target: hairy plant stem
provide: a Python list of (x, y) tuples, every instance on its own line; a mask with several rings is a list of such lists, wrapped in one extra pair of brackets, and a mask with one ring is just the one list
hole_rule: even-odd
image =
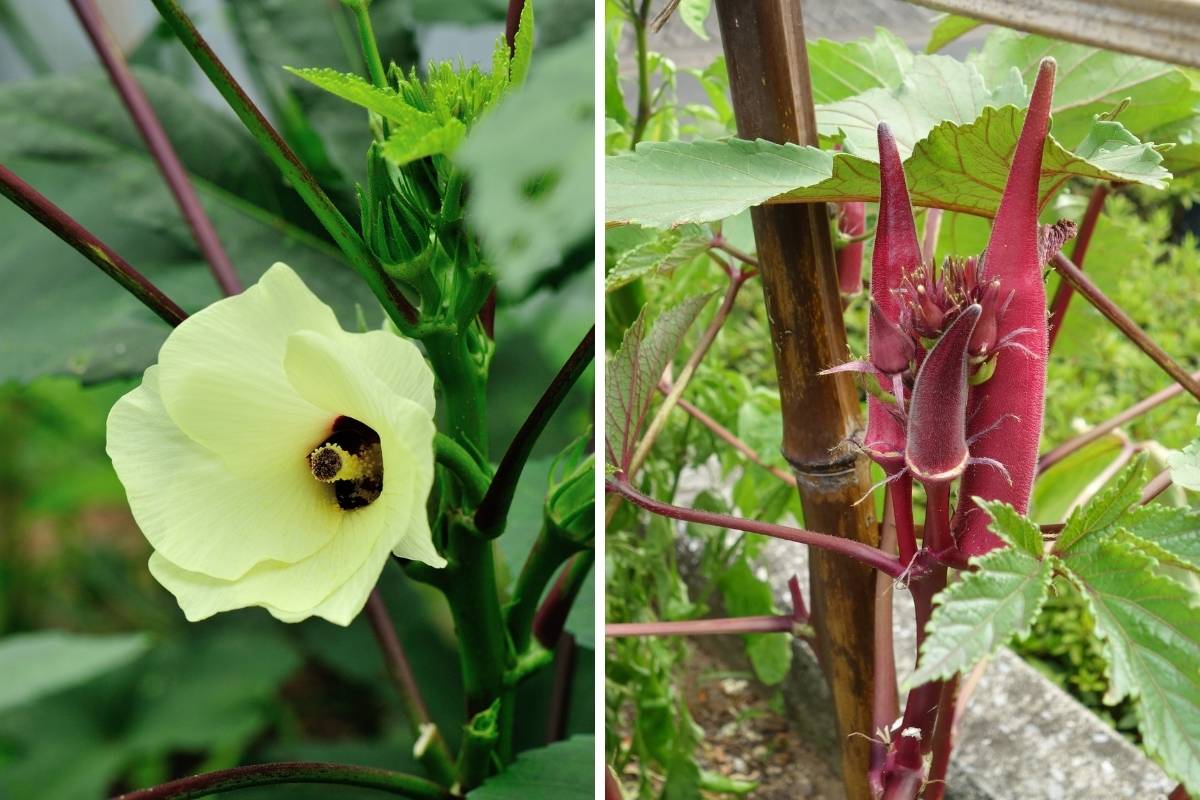
[[(700, 363), (707, 354), (721, 328), (729, 317), (740, 289), (755, 273), (735, 270), (729, 274), (730, 280), (721, 304), (707, 327), (701, 335), (696, 347), (689, 356), (644, 432), (633, 453), (625, 479), (630, 482), (635, 478), (657, 438), (665, 427), (670, 413), (682, 395)], [(620, 503), (615, 498), (606, 505), (605, 524), (610, 524)]]
[(550, 707), (547, 713), (547, 742), (551, 743), (562, 740), (566, 737), (574, 670), (576, 661), (577, 648), (574, 635), (566, 634), (560, 638), (554, 652), (554, 675), (550, 701)]
[(473, 507), (479, 503), (489, 487), (489, 477), (471, 455), (462, 446), (444, 434), (436, 433), (434, 439), (434, 450), (436, 461), (443, 466), (457, 478), (467, 504)]
[(703, 511), (676, 506), (658, 501), (639, 492), (630, 483), (606, 480), (606, 491), (618, 495), (655, 514), (673, 519), (760, 534), (808, 545), (845, 556), (882, 572), (894, 578), (899, 578), (906, 571), (898, 559), (871, 545), (849, 539), (786, 526), (741, 518), (730, 515)]
[[(1179, 383), (1174, 383), (1129, 407), (1118, 414), (1094, 426), (1083, 433), (1057, 446), (1042, 456), (1038, 464), (1038, 473), (1040, 474), (1078, 450), (1099, 439), (1124, 424), (1150, 411), (1184, 392), (1184, 388)], [(1193, 378), (1200, 381), (1200, 371), (1191, 373)]]
[(505, 611), (507, 629), (518, 658), (529, 648), (533, 636), (532, 625), (542, 594), (559, 568), (574, 555), (582, 549), (581, 545), (569, 540), (551, 524), (545, 522), (533, 545), (513, 588), (511, 598)]
[[(677, 405), (714, 434), (745, 456), (748, 460), (766, 470), (786, 484), (793, 487), (797, 487), (797, 482), (794, 476), (787, 472), (764, 461), (761, 455), (730, 431), (684, 398), (680, 397), (677, 401)], [(671, 385), (661, 380), (657, 389), (665, 394), (669, 394)]]
[(936, 262), (936, 249), (943, 213), (943, 209), (933, 208), (927, 212), (924, 224), (924, 231), (922, 247), (923, 254), (926, 260)]
[(904, 473), (891, 481), (887, 486), (887, 499), (893, 512), (896, 538), (896, 545), (901, 563), (910, 564), (917, 553), (917, 547), (912, 510), (912, 479), (910, 474)]
[[(872, 735), (869, 781), (874, 789), (882, 786), (882, 771), (885, 764), (887, 749), (880, 736), (882, 731), (889, 730), (892, 723), (899, 715), (893, 637), (893, 580), (882, 573), (876, 573), (874, 632), (874, 681), (872, 699)], [(888, 491), (881, 529), (880, 549), (885, 552), (892, 552), (897, 547), (896, 498)], [(901, 557), (901, 563), (908, 563)], [(911, 502), (908, 510), (911, 515)]]
[(454, 761), (446, 744), (431, 717), (404, 649), (396, 633), (395, 627), (379, 590), (375, 587), (368, 597), (365, 612), (384, 660), (385, 665), (400, 698), (403, 711), (409, 722), (417, 742), (413, 754), (433, 779), (446, 786), (452, 785), (456, 778)]
[(381, 303), (391, 319), (403, 331), (410, 331), (418, 320), (418, 312), (386, 274), (381, 264), (358, 233), (336, 207), (312, 175), (283, 140), (214, 53), (176, 0), (152, 0), (161, 16), (260, 146), (322, 224)]
[[(1100, 182), (1093, 189), (1076, 235), (1071, 253), (1071, 260), (1082, 270), (1087, 251), (1098, 220), (1106, 200), (1112, 189), (1112, 183)], [(1060, 282), (1050, 304), (1048, 328), (1048, 351), (1052, 351), (1067, 311), (1073, 291), (1071, 285), (1064, 280)]]
[(497, 536), (502, 533), (520, 476), (538, 438), (571, 389), (594, 358), (595, 342), (595, 328), (593, 324), (555, 376), (513, 438), (502, 458), (487, 493), (475, 511), (475, 524), (478, 530), (486, 536)]
[(956, 719), (955, 711), (957, 704), (959, 677), (955, 676), (944, 683), (939, 697), (937, 717), (933, 732), (932, 756), (923, 800), (943, 800), (946, 786), (946, 778), (953, 742), (953, 737)]
[(563, 633), (570, 610), (578, 596), (594, 564), (595, 554), (594, 548), (577, 553), (565, 566), (539, 607), (533, 621), (533, 633), (540, 644), (547, 649), (554, 649)]
[(767, 633), (780, 632), (795, 633), (797, 624), (791, 615), (762, 615), (745, 617), (636, 623), (606, 623), (605, 636), (609, 638), (680, 635), (692, 636)]
[(459, 789), (468, 791), (476, 787), (484, 781), (490, 772), (492, 757), (498, 741), (499, 735), (496, 725), (496, 704), (486, 710), (475, 715), (463, 728), (463, 735), (458, 766)]
[(1200, 383), (1187, 372), (1121, 309), (1110, 299), (1074, 264), (1060, 253), (1050, 261), (1053, 266), (1071, 286), (1082, 295), (1132, 342), (1155, 362), (1165, 372), (1193, 396), (1200, 400)]
[[(637, 144), (642, 140), (651, 114), (651, 98), (649, 82), (649, 66), (647, 32), (650, 4), (650, 0), (641, 0), (641, 4), (631, 16), (631, 21), (634, 27), (637, 72), (638, 76), (638, 101), (631, 139), (630, 149), (635, 149)], [(632, 10), (637, 0), (631, 0)]]
[(241, 293), (242, 286), (213, 226), (190, 183), (187, 174), (148, 99), (133, 75), (118, 44), (93, 0), (71, 0), (71, 4), (95, 51), (163, 176), (179, 209), (222, 292), (227, 296)]
[(449, 800), (452, 796), (447, 789), (423, 778), (369, 767), (319, 762), (281, 762), (244, 766), (197, 775), (172, 781), (150, 788), (131, 792), (121, 795), (113, 800), (185, 800), (260, 786), (303, 783), (330, 784), (375, 789), (398, 796), (420, 800)]
[(188, 315), (171, 299), (115, 252), (44, 196), (5, 167), (0, 164), (0, 193), (94, 264), (171, 326), (177, 326)]

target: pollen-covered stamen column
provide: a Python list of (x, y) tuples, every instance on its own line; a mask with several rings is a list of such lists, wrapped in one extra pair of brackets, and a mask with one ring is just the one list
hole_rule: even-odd
[[(840, 446), (861, 427), (853, 382), (849, 375), (819, 376), (821, 370), (847, 360), (839, 287), (827, 212), (823, 203), (752, 209), (752, 217), (778, 371), (784, 423), (783, 453), (795, 470), (807, 529), (877, 544), (878, 532), (871, 503), (854, 504), (871, 488), (867, 459)], [(817, 136), (805, 48), (801, 4), (798, 0), (720, 0), (716, 3), (740, 137), (816, 145)], [(872, 724), (874, 576), (869, 568), (812, 548), (810, 562), (813, 621), (820, 653), (833, 693), (842, 750), (841, 769), (849, 800), (869, 798), (867, 779), (870, 744), (865, 738), (849, 734), (869, 732)]]

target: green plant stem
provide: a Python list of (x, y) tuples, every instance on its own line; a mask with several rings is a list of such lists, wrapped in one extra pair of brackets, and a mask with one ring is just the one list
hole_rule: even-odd
[(414, 748), (414, 755), (434, 780), (450, 786), (455, 780), (454, 763), (447, 746), (428, 710), (406, 654), (398, 637), (393, 622), (379, 591), (377, 587), (370, 593), (365, 609), (366, 615), (379, 646), (388, 672), (397, 690), (404, 713), (410, 724), (417, 742)]
[(492, 541), (481, 539), (460, 525), (452, 525), (450, 533), (449, 559), (451, 572), (444, 583), (444, 589), (457, 631), (467, 710), (471, 716), (488, 708), (501, 694), (504, 688), (504, 674), (509, 661), (504, 623), (499, 603)]
[(489, 478), (466, 449), (445, 434), (437, 433), (434, 438), (434, 451), (437, 462), (447, 468), (457, 479), (464, 493), (464, 498), (469, 506), (475, 507), (485, 495), (489, 486)]
[(353, 13), (358, 31), (359, 41), (370, 79), (375, 86), (381, 88), (387, 88), (386, 72), (381, 58), (369, 13), (369, 0), (355, 0), (351, 2), (343, 0)]
[(282, 762), (245, 766), (188, 777), (121, 795), (113, 800), (184, 800), (260, 786), (300, 783), (332, 784), (377, 789), (394, 795), (421, 800), (441, 800), (453, 797), (448, 790), (428, 780), (406, 774), (359, 766), (317, 762)]
[(470, 443), (480, 455), (486, 457), (487, 449), (486, 418), (486, 367), (472, 354), (468, 340), (469, 334), (461, 334), (456, 331), (438, 331), (423, 337), (428, 357), (443, 389), (441, 393), (447, 424), (447, 434), (457, 441)]
[(177, 304), (115, 252), (44, 196), (5, 167), (0, 164), (0, 193), (81, 254), (171, 326), (176, 326), (188, 316)]
[(475, 514), (475, 524), (478, 530), (486, 536), (493, 537), (502, 533), (520, 476), (538, 438), (571, 389), (593, 359), (595, 328), (593, 324), (556, 375), (518, 430), (501, 460), (487, 493)]
[(474, 716), (468, 724), (463, 727), (463, 735), (458, 768), (460, 790), (468, 791), (481, 784), (490, 772), (492, 756), (495, 751), (499, 736), (497, 725), (498, 703)]
[(647, 28), (650, 0), (642, 0), (640, 7), (631, 20), (634, 26), (636, 50), (636, 60), (638, 71), (638, 103), (633, 131), (631, 137), (631, 149), (635, 148), (644, 135), (651, 114), (650, 99), (648, 50), (647, 41)]
[(418, 312), (385, 273), (382, 266), (358, 233), (335, 206), (312, 175), (278, 134), (217, 57), (176, 0), (152, 0), (158, 12), (263, 150), (305, 202), (379, 300), (395, 324), (403, 331), (411, 330), (418, 320)]
[(506, 623), (510, 638), (518, 655), (528, 648), (532, 639), (532, 623), (543, 593), (559, 568), (576, 553), (581, 550), (581, 546), (568, 540), (550, 524), (544, 524), (532, 547), (514, 586), (511, 599), (506, 610)]

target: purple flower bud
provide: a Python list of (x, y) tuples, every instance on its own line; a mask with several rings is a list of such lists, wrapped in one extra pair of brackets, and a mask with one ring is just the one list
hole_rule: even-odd
[(969, 458), (966, 429), (969, 359), (968, 346), (982, 310), (979, 305), (974, 304), (965, 308), (926, 356), (917, 375), (908, 409), (907, 445), (905, 451), (905, 462), (914, 477), (923, 484), (936, 483), (947, 485), (962, 474)]

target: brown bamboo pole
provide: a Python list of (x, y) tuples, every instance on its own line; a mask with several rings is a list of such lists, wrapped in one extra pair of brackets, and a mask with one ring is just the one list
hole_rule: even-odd
[[(822, 377), (817, 372), (848, 359), (835, 260), (825, 204), (761, 206), (751, 211), (779, 378), (784, 428), (782, 450), (796, 476), (807, 529), (878, 545), (878, 534), (872, 503), (854, 504), (871, 488), (867, 460), (842, 445), (860, 427), (859, 404), (851, 378), (845, 374)], [(818, 144), (800, 0), (716, 0), (739, 137), (813, 145)], [(841, 767), (847, 800), (866, 800), (872, 718), (874, 578), (869, 568), (814, 549), (809, 550), (812, 615), (819, 655), (832, 691), (842, 752)]]

